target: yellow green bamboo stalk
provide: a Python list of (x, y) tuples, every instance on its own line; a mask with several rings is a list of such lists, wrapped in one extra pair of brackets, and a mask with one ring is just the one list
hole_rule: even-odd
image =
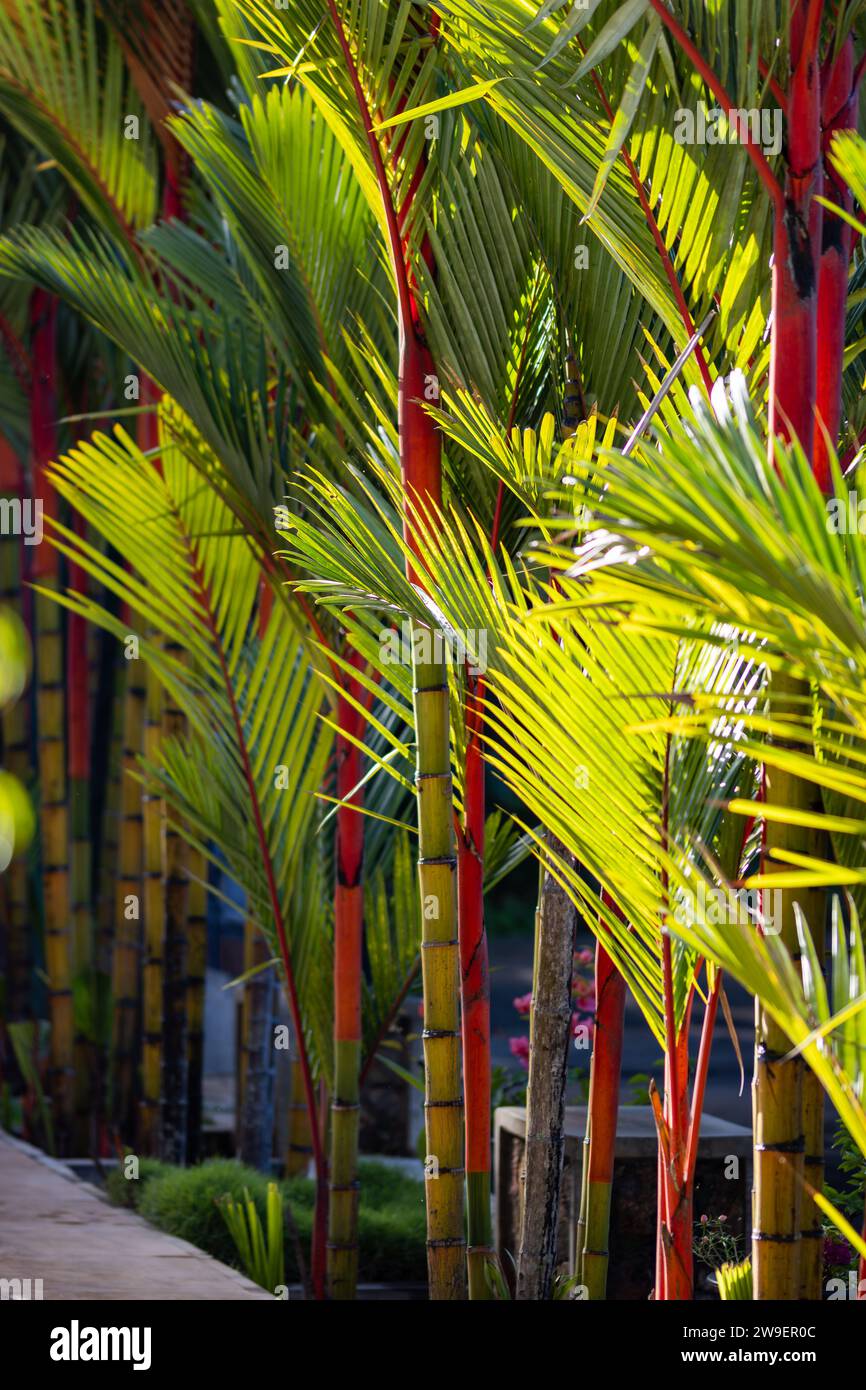
[(289, 1108), (288, 1147), (286, 1162), (286, 1176), (305, 1175), (308, 1170), (312, 1152), (311, 1122), (304, 1096), (301, 1061), (295, 1056), (291, 1064), (291, 1100)]
[(417, 745), (416, 783), (418, 803), (419, 851), (418, 865), (422, 912), (422, 970), (424, 1009), (423, 1049), (425, 1065), (426, 1185), (428, 1274), (432, 1299), (462, 1299), (465, 1295), (465, 1241), (463, 1221), (464, 1149), (459, 1002), (459, 960), (456, 914), (456, 860), (453, 841), (448, 688), (446, 662), (422, 659), (426, 648), (435, 653), (434, 641), (413, 641), (413, 694)]

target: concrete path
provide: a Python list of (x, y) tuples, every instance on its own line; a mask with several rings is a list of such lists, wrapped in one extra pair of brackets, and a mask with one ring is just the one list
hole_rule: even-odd
[[(98, 1190), (74, 1177), (60, 1164), (0, 1130), (0, 1280), (42, 1280), (42, 1297), (46, 1300), (150, 1301), (155, 1300), (274, 1300), (245, 1277), (181, 1240), (158, 1231), (131, 1211), (111, 1205)], [(20, 1296), (14, 1288), (0, 1282), (0, 1298)], [(34, 1284), (30, 1296), (36, 1296)]]

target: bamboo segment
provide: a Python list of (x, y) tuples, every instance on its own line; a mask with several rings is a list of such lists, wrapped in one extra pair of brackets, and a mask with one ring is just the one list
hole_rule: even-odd
[[(544, 869), (542, 873), (536, 919), (535, 963), (530, 1031), (530, 1061), (526, 1113), (525, 1172), (516, 1298), (526, 1301), (540, 1301), (552, 1298), (555, 1269), (560, 1187), (564, 1153), (564, 1116), (571, 1015), (571, 994), (576, 908), (552, 874)], [(547, 844), (551, 853), (564, 855), (563, 846), (548, 833)]]
[[(364, 695), (358, 680), (349, 678), (348, 698), (341, 693), (338, 704), (337, 767), (337, 797), (341, 804), (337, 816), (334, 966), (334, 1093), (331, 1105), (331, 1156), (329, 1180), (329, 1214), (327, 1260), (328, 1296), (336, 1301), (355, 1298), (358, 1270), (358, 1236), (357, 1229), (359, 1190), (357, 1171), (360, 1110), (360, 1073), (362, 1030), (362, 957), (364, 918), (363, 876), (364, 822), (359, 810), (363, 794), (356, 789), (362, 777), (362, 756), (355, 740), (363, 737), (365, 719), (354, 703)], [(362, 658), (355, 652), (349, 653), (352, 665), (361, 666)]]
[(188, 1079), (187, 1164), (197, 1163), (201, 1156), (204, 1057), (204, 1016), (207, 955), (207, 865), (202, 853), (191, 846), (188, 850), (189, 889), (187, 931), (187, 979), (186, 992)]
[(427, 1240), (430, 1295), (433, 1300), (462, 1299), (465, 1295), (465, 1244), (463, 1220), (464, 1141), (460, 1062), (459, 969), (455, 885), (455, 862), (451, 814), (452, 798), (447, 671), (444, 660), (423, 660), (424, 647), (435, 650), (429, 631), (422, 634), (428, 641), (413, 641), (414, 712), (417, 737), (417, 786), (419, 837), (419, 875), (422, 911), (422, 958), (425, 1082)]
[(141, 999), (143, 821), (141, 784), (132, 775), (143, 750), (145, 691), (144, 667), (139, 660), (124, 661), (124, 672), (119, 864), (114, 905), (115, 937), (112, 961), (112, 989), (114, 1006), (112, 1060), (112, 1118), (122, 1140), (130, 1145), (134, 1142), (137, 1101), (137, 1070)]
[(355, 1298), (358, 1273), (358, 1246), (357, 1227), (359, 1192), (357, 1173), (359, 1118), (359, 1103), (353, 1096), (359, 1094), (360, 1041), (335, 1040), (335, 1098), (331, 1105), (331, 1156), (329, 1190), (328, 1265), (328, 1296), (336, 1301)]
[[(139, 1115), (140, 1132), (139, 1147), (143, 1154), (155, 1156), (159, 1151), (162, 1051), (165, 902), (165, 844), (162, 802), (158, 796), (146, 792), (143, 797), (144, 955), (142, 978), (142, 1091)], [(145, 758), (155, 760), (160, 739), (162, 710), (162, 689), (152, 668), (146, 670), (144, 741)]]
[[(241, 1007), (241, 1042), (239, 1062), (238, 1155), (241, 1161), (264, 1172), (270, 1172), (273, 1144), (273, 1035), (275, 977), (272, 968), (260, 970), (244, 983)], [(271, 953), (261, 932), (250, 920), (244, 923), (244, 973), (263, 965), (271, 959)]]
[[(804, 1144), (804, 1179), (817, 1193), (824, 1190), (824, 1120), (825, 1094), (822, 1084), (807, 1065), (803, 1074), (802, 1105)], [(823, 1249), (823, 1230), (819, 1220), (819, 1210), (811, 1200), (801, 1198), (800, 1300), (820, 1301), (822, 1297)]]

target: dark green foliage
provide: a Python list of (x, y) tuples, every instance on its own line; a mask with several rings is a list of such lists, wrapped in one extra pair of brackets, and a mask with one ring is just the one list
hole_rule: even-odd
[[(117, 1171), (107, 1180), (110, 1200), (136, 1208), (140, 1214), (163, 1231), (186, 1240), (226, 1264), (241, 1268), (237, 1250), (215, 1201), (226, 1194), (243, 1201), (246, 1188), (264, 1220), (268, 1177), (233, 1160), (217, 1159), (189, 1169), (143, 1160), (139, 1182), (128, 1181)], [(384, 1164), (360, 1162), (361, 1195), (359, 1216), (360, 1276), (364, 1282), (423, 1282), (426, 1278), (424, 1185)], [(313, 1216), (314, 1183), (306, 1178), (293, 1178), (280, 1184), (295, 1221), (303, 1249), (308, 1248)], [(299, 1279), (293, 1243), (286, 1238), (286, 1278), (292, 1283)]]
[(106, 1190), (111, 1203), (138, 1210), (147, 1187), (153, 1179), (162, 1177), (170, 1171), (170, 1166), (155, 1159), (143, 1158), (139, 1160), (139, 1177), (135, 1179), (125, 1177), (122, 1165), (109, 1171), (106, 1178)]

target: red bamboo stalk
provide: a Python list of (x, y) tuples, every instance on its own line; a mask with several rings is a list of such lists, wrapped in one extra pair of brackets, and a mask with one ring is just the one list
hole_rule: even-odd
[[(587, 1137), (585, 1144), (585, 1230), (580, 1258), (581, 1282), (586, 1285), (591, 1301), (605, 1298), (608, 1261), (609, 1226), (618, 1117), (626, 990), (623, 977), (599, 939), (596, 944), (595, 967), (596, 1007), (588, 1104)], [(609, 896), (605, 893), (605, 901), (610, 905)]]
[(458, 912), (461, 974), (463, 1067), (465, 1099), (465, 1122), (468, 1225), (468, 1261), (469, 1295), (473, 1299), (490, 1297), (485, 1264), (493, 1257), (490, 1206), (491, 1059), (490, 1048), (490, 1005), (488, 948), (484, 919), (485, 773), (481, 743), (483, 724), (483, 678), (467, 674), (466, 728), (467, 738), (464, 773), (464, 820), (458, 835)]
[[(817, 341), (818, 345), (816, 414), (813, 451), (813, 472), (823, 492), (828, 492), (832, 485), (829, 456), (837, 444), (841, 422), (843, 369), (848, 278), (854, 236), (853, 227), (824, 207), (818, 293)], [(825, 190), (832, 200), (850, 214), (853, 210), (854, 199), (850, 189), (832, 165), (830, 158), (832, 140), (837, 131), (857, 128), (858, 106), (858, 86), (855, 79), (853, 38), (849, 34), (835, 60), (822, 77), (822, 147)]]
[[(415, 718), (418, 748), (417, 775), (419, 834), (419, 882), (424, 909), (422, 949), (425, 1013), (424, 1043), (426, 1088), (425, 1109), (427, 1140), (433, 1162), (426, 1180), (429, 1288), (433, 1299), (460, 1299), (464, 1292), (461, 1114), (459, 1059), (458, 943), (454, 938), (455, 896), (447, 677), (444, 660), (417, 659), (413, 662)], [(328, 0), (328, 8), (351, 82), (382, 205), (397, 290), (399, 337), (398, 431), (404, 504), (403, 531), (408, 548), (417, 556), (421, 548), (413, 508), (426, 514), (442, 506), (441, 440), (438, 432), (423, 403), (436, 368), (424, 337), (401, 229), (411, 209), (404, 203), (398, 214), (357, 62), (335, 0)], [(410, 560), (405, 567), (410, 581), (418, 578)]]
[(770, 438), (798, 439), (808, 455), (812, 456), (817, 380), (818, 338), (818, 279), (823, 211), (814, 196), (822, 191), (821, 142), (821, 96), (818, 58), (821, 0), (810, 0), (808, 12), (801, 10), (792, 23), (792, 68), (788, 96), (787, 147), (783, 205), (776, 205), (774, 222), (773, 313), (770, 378)]

